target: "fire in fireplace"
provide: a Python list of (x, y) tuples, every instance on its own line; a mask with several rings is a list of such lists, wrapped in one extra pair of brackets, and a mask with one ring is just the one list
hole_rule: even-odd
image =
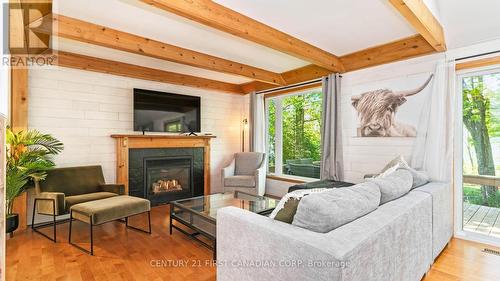
[(204, 181), (203, 148), (154, 148), (150, 149), (129, 149), (129, 195), (140, 197), (151, 200), (151, 206), (165, 204), (171, 201), (203, 195)]
[(192, 194), (192, 176), (193, 165), (191, 157), (154, 157), (145, 159), (145, 174), (146, 176), (145, 191), (147, 198), (156, 204), (166, 203), (179, 197), (180, 196), (184, 197)]
[(178, 180), (176, 179), (168, 180), (170, 179), (161, 179), (152, 184), (152, 189), (153, 193), (170, 192), (180, 191), (182, 190), (182, 186), (180, 185)]

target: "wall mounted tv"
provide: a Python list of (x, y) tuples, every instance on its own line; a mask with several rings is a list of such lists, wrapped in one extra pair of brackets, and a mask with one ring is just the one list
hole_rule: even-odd
[(176, 133), (201, 132), (200, 113), (200, 97), (190, 96), (161, 92), (139, 89), (134, 89), (134, 131), (148, 132), (165, 132)]

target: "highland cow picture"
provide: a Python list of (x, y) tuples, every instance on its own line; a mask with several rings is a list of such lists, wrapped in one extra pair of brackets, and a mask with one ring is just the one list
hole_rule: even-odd
[(417, 133), (417, 126), (421, 111), (428, 97), (431, 93), (431, 82), (433, 78), (433, 74), (421, 74), (401, 78), (382, 81), (367, 85), (360, 85), (353, 88), (353, 95), (351, 98), (351, 103), (357, 116), (356, 137), (415, 137)]

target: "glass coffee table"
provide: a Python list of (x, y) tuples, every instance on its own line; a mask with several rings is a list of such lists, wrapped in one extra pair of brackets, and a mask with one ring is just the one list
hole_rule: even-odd
[[(218, 209), (230, 206), (241, 208), (262, 215), (267, 215), (271, 213), (277, 205), (279, 200), (264, 196), (260, 196), (238, 191), (214, 194), (173, 201), (170, 202), (170, 234), (172, 234), (172, 229), (174, 228), (200, 243), (213, 251), (215, 260), (216, 250), (216, 218)], [(191, 232), (173, 224), (173, 220), (193, 231)], [(197, 237), (201, 235), (209, 240), (209, 243)]]

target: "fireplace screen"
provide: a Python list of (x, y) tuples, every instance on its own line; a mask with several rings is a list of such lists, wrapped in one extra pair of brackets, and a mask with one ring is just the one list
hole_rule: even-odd
[(146, 179), (145, 192), (148, 196), (148, 198), (153, 199), (152, 197), (163, 197), (173, 193), (191, 193), (192, 179), (192, 158), (166, 157), (163, 158), (146, 159), (145, 171), (146, 175)]

